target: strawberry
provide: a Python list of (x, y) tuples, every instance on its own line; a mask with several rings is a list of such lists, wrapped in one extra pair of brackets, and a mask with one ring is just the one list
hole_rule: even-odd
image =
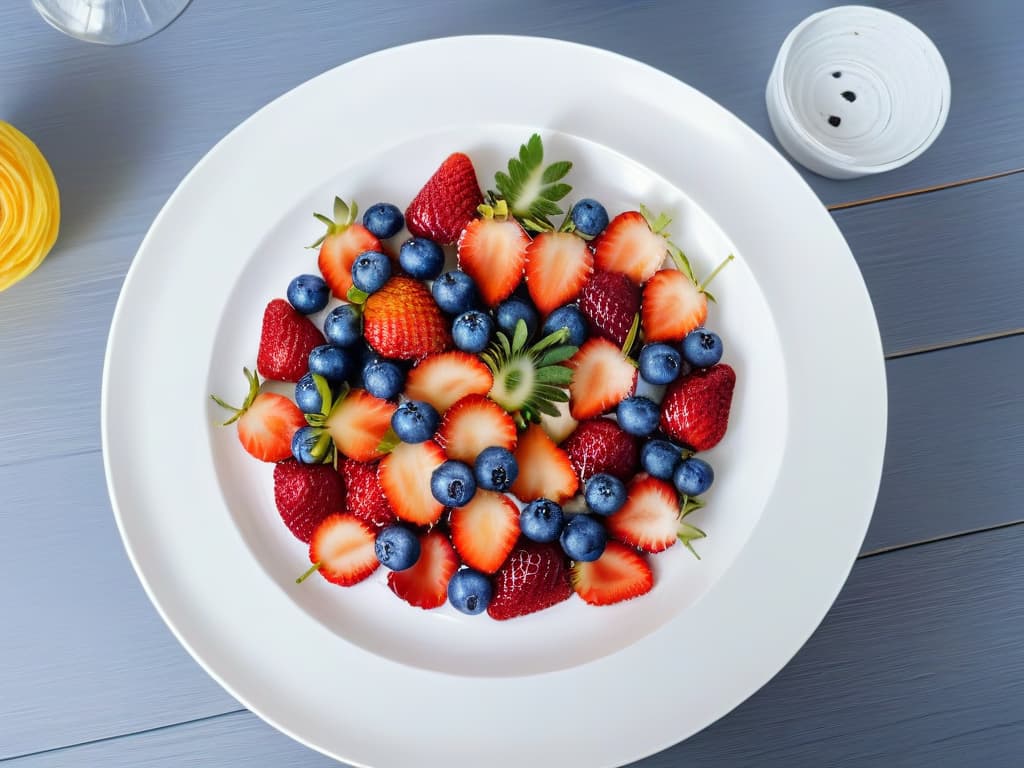
[(705, 322), (707, 315), (707, 297), (691, 279), (680, 270), (670, 268), (660, 270), (653, 275), (643, 288), (641, 316), (645, 342), (670, 341), (680, 342), (685, 335)]
[[(660, 268), (669, 254), (667, 241), (661, 230), (653, 231), (647, 217), (639, 211), (627, 211), (615, 216), (601, 235), (594, 240), (595, 262), (598, 269), (624, 274), (637, 285), (644, 283)], [(669, 223), (665, 219), (662, 229)]]
[(622, 507), (605, 521), (610, 534), (621, 541), (649, 553), (661, 552), (676, 543), (680, 530), (680, 504), (675, 488), (668, 482), (646, 475), (638, 475), (630, 484), (626, 501)]
[(669, 436), (697, 451), (708, 450), (717, 444), (726, 432), (736, 378), (734, 370), (728, 364), (719, 364), (704, 370), (696, 370), (669, 386), (662, 403), (661, 427)]
[(569, 598), (572, 592), (566, 558), (557, 544), (538, 544), (522, 538), (495, 576), (493, 598), (487, 610), (492, 619), (506, 620), (545, 609)]
[(273, 472), (275, 505), (284, 523), (297, 538), (308, 543), (314, 531), (321, 521), (329, 515), (345, 510), (346, 492), (343, 478), (329, 465), (303, 465), (291, 460), (276, 465)]
[(633, 474), (637, 468), (639, 451), (636, 438), (628, 434), (613, 420), (599, 418), (581, 422), (574, 433), (566, 440), (563, 446), (581, 484), (585, 483), (592, 475), (604, 472), (625, 480)]
[(339, 463), (338, 471), (344, 477), (347, 491), (346, 511), (374, 527), (379, 529), (395, 522), (397, 518), (386, 497), (378, 479), (378, 462), (361, 462), (346, 458)]
[(517, 442), (517, 430), (512, 417), (499, 405), (485, 396), (478, 394), (471, 394), (462, 398), (447, 410), (437, 434), (437, 441), (445, 451), (448, 458), (462, 461), (472, 466), (480, 452), (490, 446), (499, 446), (513, 451)]
[(458, 259), (460, 268), (476, 281), (481, 297), (489, 306), (494, 307), (509, 296), (522, 280), (527, 248), (530, 244), (530, 238), (515, 219), (503, 217), (500, 212), (504, 210), (503, 201), (499, 201), (499, 214), (473, 220), (466, 227), (458, 241)]
[(310, 540), (309, 557), (313, 565), (295, 581), (300, 583), (317, 570), (328, 582), (341, 586), (351, 586), (367, 578), (380, 565), (375, 553), (375, 531), (365, 522), (349, 514), (332, 514), (324, 519), (316, 528)]
[(460, 351), (451, 351), (430, 356), (420, 361), (410, 372), (406, 381), (405, 395), (408, 399), (429, 402), (440, 414), (444, 412), (460, 399), (471, 394), (487, 395), (493, 384), (493, 376), (488, 366), (475, 355)]
[(454, 245), (463, 230), (476, 214), (477, 206), (484, 202), (470, 157), (462, 153), (454, 153), (445, 160), (417, 194), (405, 212), (405, 221), (410, 232), (415, 236), (427, 238), (444, 245)]
[(418, 525), (429, 525), (440, 519), (445, 507), (433, 497), (430, 486), (431, 476), (434, 470), (446, 460), (445, 452), (434, 442), (430, 440), (417, 444), (400, 443), (381, 461), (378, 473), (380, 484), (388, 501), (399, 518)]
[(394, 276), (382, 288), (368, 297), (364, 306), (364, 336), (369, 345), (384, 357), (406, 360), (415, 359), (444, 350), (452, 344), (448, 327), (428, 288), (418, 280), (403, 276)]
[(574, 371), (569, 386), (571, 416), (579, 421), (605, 413), (634, 392), (638, 378), (638, 370), (614, 343), (605, 338), (590, 338), (566, 364)]
[(447, 601), (447, 588), (452, 576), (459, 567), (459, 560), (447, 536), (439, 531), (431, 531), (420, 538), (421, 552), (419, 560), (410, 568), (400, 571), (394, 571), (388, 574), (388, 585), (397, 596), (415, 607), (430, 609), (439, 607)]
[(647, 561), (634, 550), (619, 542), (611, 540), (607, 544), (604, 552), (598, 560), (591, 562), (575, 562), (571, 571), (572, 588), (584, 601), (592, 605), (603, 606), (631, 599), (649, 592), (653, 586), (653, 573)]
[(351, 207), (339, 198), (335, 196), (333, 218), (317, 213), (313, 215), (327, 227), (327, 231), (312, 247), (319, 247), (318, 266), (333, 295), (344, 300), (352, 283), (351, 271), (353, 263), (358, 255), (366, 251), (383, 251), (383, 246), (379, 239), (361, 224), (357, 222), (358, 206), (353, 202)]
[(274, 299), (267, 306), (264, 313), (257, 360), (257, 369), (265, 378), (296, 383), (308, 370), (308, 357), (313, 348), (326, 343), (321, 331), (306, 317), (300, 314), (285, 299)]
[(240, 409), (231, 406), (216, 396), (211, 394), (211, 399), (222, 407), (233, 412), (233, 416), (221, 424), (226, 426), (237, 422), (237, 433), (242, 446), (249, 454), (262, 461), (273, 462), (285, 460), (292, 455), (291, 442), (294, 433), (306, 423), (305, 416), (291, 400), (279, 394), (259, 391), (260, 385), (258, 375), (243, 368), (250, 389)]
[(552, 441), (539, 425), (531, 424), (519, 437), (518, 445), (514, 454), (519, 468), (519, 474), (512, 486), (512, 491), (521, 501), (528, 502), (538, 498), (547, 498), (559, 503), (573, 496), (577, 491), (579, 484), (568, 455)]
[(397, 406), (387, 401), (375, 397), (361, 389), (353, 389), (333, 407), (324, 424), (334, 441), (337, 450), (349, 458), (359, 461), (372, 461), (387, 452), (382, 444), (389, 430), (391, 417)]
[(620, 347), (624, 344), (635, 316), (640, 308), (640, 289), (624, 275), (614, 272), (596, 270), (581, 290), (579, 302), (580, 309), (588, 319), (591, 333), (611, 340)]
[(561, 305), (575, 300), (593, 272), (593, 254), (583, 239), (571, 233), (557, 232), (545, 232), (536, 236), (527, 248), (525, 272), (528, 291), (538, 310), (545, 316)]
[(467, 505), (452, 510), (450, 520), (451, 540), (457, 552), (465, 564), (485, 573), (493, 573), (497, 571), (515, 546), (520, 532), (518, 507), (506, 496), (492, 491), (478, 490)]

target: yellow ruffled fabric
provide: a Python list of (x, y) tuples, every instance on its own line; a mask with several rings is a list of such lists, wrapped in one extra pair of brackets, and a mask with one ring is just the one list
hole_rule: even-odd
[(60, 206), (58, 189), (51, 168), (37, 147), (30, 139), (8, 123), (0, 121), (0, 291), (4, 290), (34, 271), (50, 251), (57, 237), (60, 219)]

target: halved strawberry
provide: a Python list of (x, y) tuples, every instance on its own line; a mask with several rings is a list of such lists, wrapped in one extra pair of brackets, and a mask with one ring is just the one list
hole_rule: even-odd
[(446, 460), (445, 452), (432, 439), (418, 444), (399, 443), (380, 463), (378, 476), (386, 498), (399, 518), (418, 525), (431, 525), (440, 518), (445, 506), (436, 500), (431, 491), (430, 483), (432, 472)]
[(243, 447), (249, 454), (262, 461), (272, 462), (283, 461), (291, 456), (291, 441), (295, 432), (306, 423), (305, 416), (291, 400), (279, 394), (259, 391), (259, 375), (243, 368), (250, 389), (240, 409), (231, 406), (216, 396), (211, 394), (211, 399), (222, 407), (233, 412), (233, 416), (221, 424), (227, 426), (236, 422), (238, 437)]
[(439, 413), (443, 413), (457, 401), (470, 394), (487, 395), (493, 384), (493, 376), (487, 365), (475, 355), (460, 351), (451, 351), (430, 356), (420, 361), (410, 372), (406, 381), (405, 395), (408, 399), (429, 402)]
[(314, 530), (327, 515), (343, 512), (346, 502), (346, 490), (344, 478), (329, 465), (306, 465), (293, 461), (285, 461), (276, 465), (273, 472), (275, 504), (282, 520), (291, 532), (301, 541), (309, 542)]
[(308, 357), (313, 348), (325, 344), (324, 335), (308, 318), (300, 314), (285, 299), (274, 299), (265, 307), (257, 360), (257, 369), (265, 378), (296, 383), (308, 370)]
[(486, 573), (496, 572), (515, 546), (520, 532), (518, 508), (506, 495), (479, 489), (469, 503), (452, 511), (450, 519), (451, 540), (462, 561), (469, 566)]
[(508, 297), (522, 280), (527, 248), (530, 244), (530, 238), (515, 219), (499, 217), (473, 219), (466, 227), (458, 241), (458, 259), (460, 268), (476, 282), (482, 298), (490, 306), (495, 306)]
[(470, 394), (460, 399), (447, 410), (437, 434), (437, 441), (445, 451), (448, 457), (472, 465), (481, 451), (488, 447), (499, 446), (513, 451), (517, 442), (517, 430), (512, 417), (499, 405), (484, 395)]
[(645, 342), (668, 341), (680, 342), (686, 334), (704, 323), (707, 317), (707, 297), (688, 275), (677, 269), (661, 269), (653, 275), (643, 288), (641, 315)]
[(605, 413), (634, 392), (638, 377), (638, 370), (625, 356), (617, 345), (604, 338), (590, 338), (566, 364), (574, 370), (569, 386), (571, 415), (578, 420), (586, 419)]
[(427, 238), (444, 245), (453, 245), (463, 230), (476, 214), (477, 208), (483, 201), (473, 165), (469, 157), (463, 153), (453, 153), (439, 167), (409, 205), (405, 213), (406, 224), (413, 235)]
[(459, 567), (459, 560), (447, 536), (436, 530), (423, 535), (420, 540), (421, 552), (419, 560), (410, 568), (400, 571), (392, 571), (388, 576), (388, 585), (397, 596), (415, 607), (430, 609), (439, 607), (446, 602), (448, 584), (452, 576)]
[(572, 592), (566, 558), (558, 544), (540, 544), (522, 538), (494, 577), (494, 594), (487, 610), (492, 619), (506, 620), (545, 609), (569, 598)]
[(575, 562), (571, 570), (571, 580), (574, 591), (587, 603), (598, 606), (608, 605), (631, 599), (649, 592), (653, 586), (653, 572), (644, 558), (634, 550), (617, 541), (610, 540), (600, 558), (592, 562)]
[(341, 586), (351, 586), (367, 578), (379, 565), (375, 552), (375, 532), (369, 525), (350, 514), (334, 514), (327, 517), (317, 526), (310, 541), (309, 558), (314, 565), (295, 581), (300, 583), (317, 570), (328, 582)]
[(371, 461), (383, 455), (386, 451), (382, 449), (381, 444), (390, 428), (390, 420), (397, 406), (391, 402), (374, 397), (362, 389), (353, 389), (339, 402), (333, 408), (326, 420), (324, 425), (333, 439), (337, 450), (349, 458), (359, 461)]
[(394, 276), (381, 289), (370, 295), (364, 305), (363, 316), (364, 335), (367, 342), (377, 353), (389, 358), (407, 360), (417, 359), (429, 354), (442, 351), (451, 345), (451, 339), (446, 321), (428, 289), (421, 281), (405, 276)]
[(338, 298), (345, 299), (352, 284), (351, 269), (353, 263), (358, 255), (366, 251), (382, 251), (383, 247), (379, 239), (357, 221), (358, 207), (354, 202), (349, 206), (338, 197), (334, 199), (333, 218), (317, 213), (313, 215), (326, 226), (327, 231), (312, 247), (320, 246), (318, 261), (319, 269), (332, 292)]
[(536, 236), (527, 248), (525, 271), (527, 287), (530, 295), (539, 311), (545, 316), (561, 305), (574, 301), (593, 272), (594, 256), (584, 240), (574, 234), (561, 232), (545, 232)]
[(728, 364), (718, 364), (707, 369), (695, 371), (681, 378), (669, 386), (662, 403), (661, 427), (668, 435), (698, 451), (708, 450), (718, 443), (726, 433), (736, 379), (735, 371)]
[(512, 492), (522, 501), (527, 502), (540, 498), (547, 498), (559, 503), (573, 496), (578, 489), (579, 485), (577, 477), (566, 453), (555, 444), (539, 425), (531, 424), (519, 437), (518, 445), (514, 454), (519, 468), (519, 474), (512, 486)]
[(642, 284), (660, 268), (669, 254), (667, 241), (663, 234), (654, 231), (644, 214), (639, 211), (627, 211), (615, 216), (604, 231), (593, 243), (595, 251), (595, 264), (598, 269), (626, 274), (635, 284)]
[(582, 484), (595, 474), (602, 473), (609, 473), (624, 481), (633, 474), (637, 467), (639, 459), (639, 451), (637, 438), (625, 432), (614, 420), (603, 418), (596, 418), (581, 422), (573, 433), (563, 444), (572, 466)]
[(626, 503), (605, 521), (610, 534), (621, 541), (649, 553), (661, 552), (677, 542), (680, 529), (680, 504), (675, 488), (668, 482), (646, 475), (639, 475), (630, 483)]
[(378, 478), (378, 462), (361, 462), (346, 458), (338, 464), (338, 473), (345, 478), (346, 492), (346, 511), (352, 514), (376, 528), (381, 528), (395, 522), (397, 518), (384, 493)]

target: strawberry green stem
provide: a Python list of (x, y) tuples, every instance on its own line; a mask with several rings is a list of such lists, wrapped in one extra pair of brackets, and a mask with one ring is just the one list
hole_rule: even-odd
[(722, 270), (726, 265), (734, 259), (734, 254), (729, 254), (712, 272), (698, 287), (699, 292), (703, 292), (714, 279)]
[(306, 571), (299, 577), (297, 578), (295, 583), (300, 584), (302, 583), (310, 576), (315, 572), (319, 571), (322, 566), (322, 562), (316, 562)]
[(250, 407), (258, 395), (260, 384), (258, 374), (252, 372), (247, 368), (243, 368), (243, 372), (249, 385), (249, 389), (246, 398), (241, 407), (234, 407), (212, 393), (210, 397), (216, 404), (225, 409), (232, 412), (232, 417), (220, 425), (227, 426), (238, 420)]

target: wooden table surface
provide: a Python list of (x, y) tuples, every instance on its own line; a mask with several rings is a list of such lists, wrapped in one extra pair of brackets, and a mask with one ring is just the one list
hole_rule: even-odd
[[(282, 736), (234, 702), (177, 644), (144, 595), (119, 542), (104, 485), (99, 436), (100, 373), (107, 330), (125, 272), (148, 225), (177, 183), (216, 141), (262, 104), (328, 68), (378, 49), (429, 37), (496, 32), (556, 37), (604, 47), (652, 64), (707, 93), (769, 137), (763, 92), (773, 58), (787, 31), (810, 12), (832, 5), (824, 0), (705, 2), (582, 0), (478, 1), (196, 0), (175, 25), (149, 41), (117, 50), (88, 46), (54, 32), (23, 1), (0, 4), (0, 115), (34, 137), (54, 166), (66, 210), (59, 244), (37, 273), (0, 296), (0, 401), (0, 759), (15, 768), (119, 766), (327, 766), (335, 764)], [(947, 60), (954, 90), (947, 129), (927, 153), (903, 169), (879, 177), (837, 182), (806, 175), (851, 244), (875, 304), (887, 359), (890, 423), (884, 478), (871, 529), (848, 583), (818, 632), (775, 679), (735, 711), (693, 739), (637, 764), (645, 768), (676, 766), (1019, 766), (1024, 758), (1024, 384), (1024, 172), (1024, 92), (1024, 4), (1016, 0), (897, 0), (877, 3), (915, 22), (931, 36)], [(516, 62), (487, 62), (498, 72), (514, 72)]]

